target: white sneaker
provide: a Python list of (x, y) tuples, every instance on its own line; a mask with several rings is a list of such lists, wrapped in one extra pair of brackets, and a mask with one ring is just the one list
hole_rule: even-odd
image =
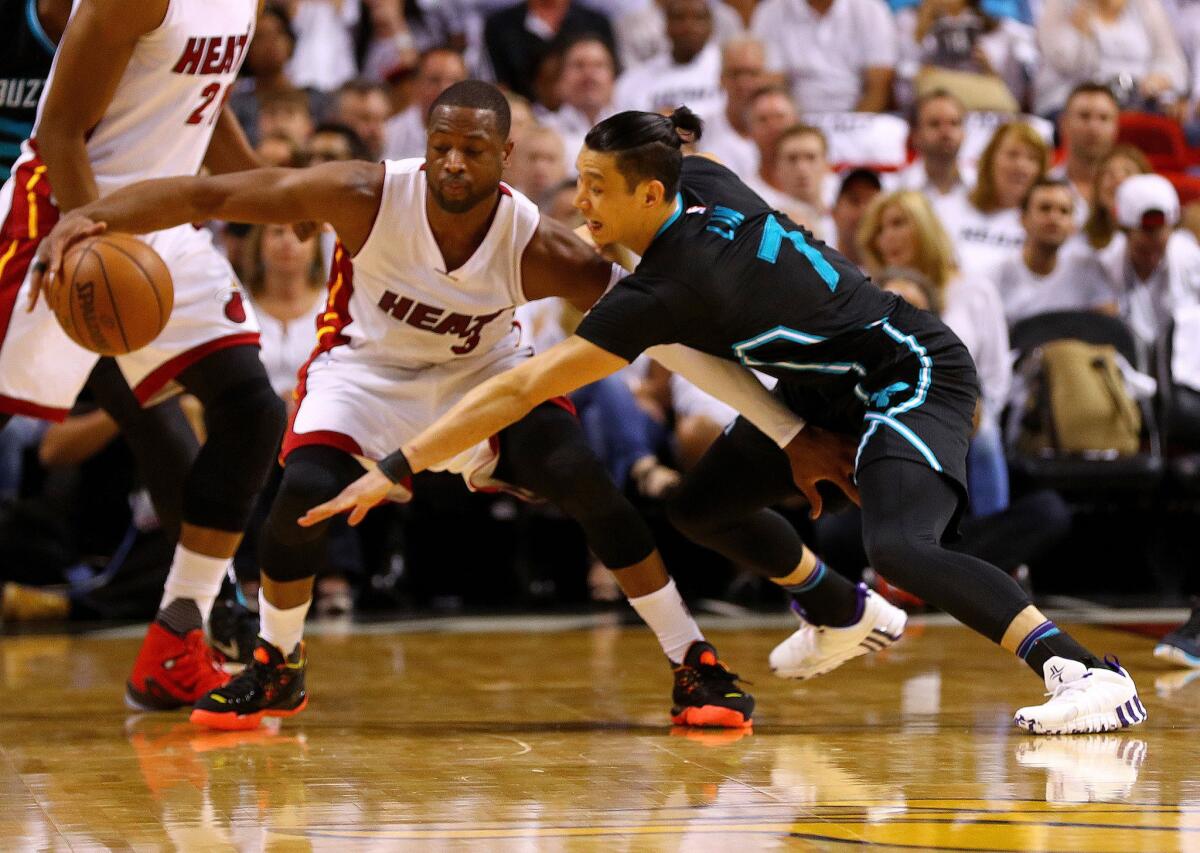
[(1131, 677), (1115, 661), (1104, 668), (1087, 668), (1083, 663), (1053, 656), (1044, 665), (1043, 670), (1049, 698), (1045, 704), (1018, 709), (1013, 723), (1033, 734), (1071, 734), (1106, 732), (1141, 724), (1147, 716)]
[(1046, 799), (1048, 803), (1116, 802), (1125, 800), (1133, 793), (1147, 750), (1147, 742), (1124, 735), (1047, 736), (1033, 740), (1026, 739), (1017, 745), (1016, 758), (1021, 767), (1046, 769)]
[(850, 626), (839, 628), (813, 625), (800, 616), (801, 627), (772, 651), (769, 657), (770, 667), (776, 675), (783, 678), (807, 679), (829, 672), (854, 657), (884, 649), (900, 639), (907, 621), (907, 613), (889, 603), (880, 596), (860, 584), (860, 594), (865, 596), (861, 618)]

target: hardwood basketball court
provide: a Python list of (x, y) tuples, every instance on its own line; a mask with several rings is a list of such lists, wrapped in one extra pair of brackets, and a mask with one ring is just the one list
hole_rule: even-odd
[[(897, 849), (1111, 851), (1200, 849), (1200, 682), (1151, 658), (1152, 638), (1111, 624), (1077, 628), (1086, 645), (1118, 655), (1137, 678), (1150, 721), (1124, 734), (1035, 739), (1011, 727), (1012, 710), (1039, 699), (1041, 686), (1028, 671), (976, 636), (941, 619), (915, 620), (904, 642), (872, 660), (858, 660), (819, 680), (804, 683), (776, 680), (766, 668), (767, 653), (790, 628), (781, 618), (715, 619), (704, 623), (726, 660), (746, 678), (759, 703), (753, 733), (672, 729), (667, 721), (670, 675), (651, 634), (600, 616), (393, 623), (322, 632), (310, 640), (310, 709), (280, 726), (247, 733), (213, 733), (189, 725), (185, 714), (131, 715), (121, 706), (123, 680), (141, 634), (137, 628), (80, 635), (6, 636), (0, 645), (0, 850), (661, 850), (676, 851), (821, 850), (880, 845)], [(1174, 613), (1133, 615), (1145, 621), (1173, 621)]]

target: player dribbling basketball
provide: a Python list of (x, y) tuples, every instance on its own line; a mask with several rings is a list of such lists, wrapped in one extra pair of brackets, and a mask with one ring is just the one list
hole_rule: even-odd
[[(97, 363), (97, 355), (71, 343), (33, 287), (29, 274), (34, 252), (61, 214), (144, 177), (195, 174), (202, 164), (215, 173), (249, 168), (259, 164), (225, 102), (253, 35), (259, 4), (256, 0), (162, 0), (126, 3), (115, 0), (79, 0), (67, 25), (39, 106), (36, 124), (0, 197), (0, 419), (16, 413), (61, 420)], [(205, 408), (207, 440), (182, 481), (182, 529), (158, 616), (148, 631), (127, 686), (126, 702), (141, 709), (167, 709), (186, 705), (229, 678), (214, 663), (201, 630), (270, 465), (285, 421), (282, 402), (273, 394), (257, 354), (258, 327), (231, 268), (206, 231), (185, 224), (144, 238), (169, 266), (175, 286), (175, 309), (165, 329), (151, 345), (115, 360), (116, 369), (142, 405), (177, 382), (199, 398)]]

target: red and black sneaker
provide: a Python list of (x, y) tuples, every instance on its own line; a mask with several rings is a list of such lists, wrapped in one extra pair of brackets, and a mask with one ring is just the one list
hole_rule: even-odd
[(129, 708), (140, 711), (165, 711), (191, 705), (207, 693), (227, 683), (230, 676), (219, 666), (201, 628), (195, 628), (178, 633), (157, 618), (149, 627), (127, 683), (125, 701)]
[(308, 698), (305, 688), (306, 652), (303, 641), (286, 658), (280, 650), (260, 637), (253, 653), (253, 659), (242, 672), (225, 686), (211, 691), (197, 701), (190, 717), (191, 722), (210, 728), (224, 730), (246, 730), (256, 728), (264, 717), (291, 717), (306, 708)]
[(738, 675), (730, 671), (719, 659), (715, 648), (707, 642), (697, 640), (689, 648), (682, 663), (674, 667), (675, 683), (673, 693), (672, 721), (675, 725), (727, 728), (743, 728), (751, 726), (754, 698), (737, 685)]

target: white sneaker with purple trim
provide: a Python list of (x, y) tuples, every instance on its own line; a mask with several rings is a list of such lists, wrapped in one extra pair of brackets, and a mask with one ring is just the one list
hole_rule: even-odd
[(784, 678), (806, 679), (826, 673), (855, 657), (887, 648), (901, 638), (907, 621), (907, 614), (861, 584), (858, 595), (863, 596), (861, 616), (857, 621), (845, 627), (814, 626), (797, 613), (802, 626), (774, 649), (769, 656), (770, 666), (775, 675)]
[(1015, 725), (1033, 734), (1071, 734), (1108, 732), (1137, 725), (1145, 721), (1147, 713), (1138, 696), (1136, 686), (1129, 675), (1115, 659), (1106, 659), (1104, 668), (1087, 668), (1083, 663), (1059, 657), (1052, 657), (1044, 665), (1043, 669), (1049, 700), (1043, 704), (1019, 709), (1014, 718)]

